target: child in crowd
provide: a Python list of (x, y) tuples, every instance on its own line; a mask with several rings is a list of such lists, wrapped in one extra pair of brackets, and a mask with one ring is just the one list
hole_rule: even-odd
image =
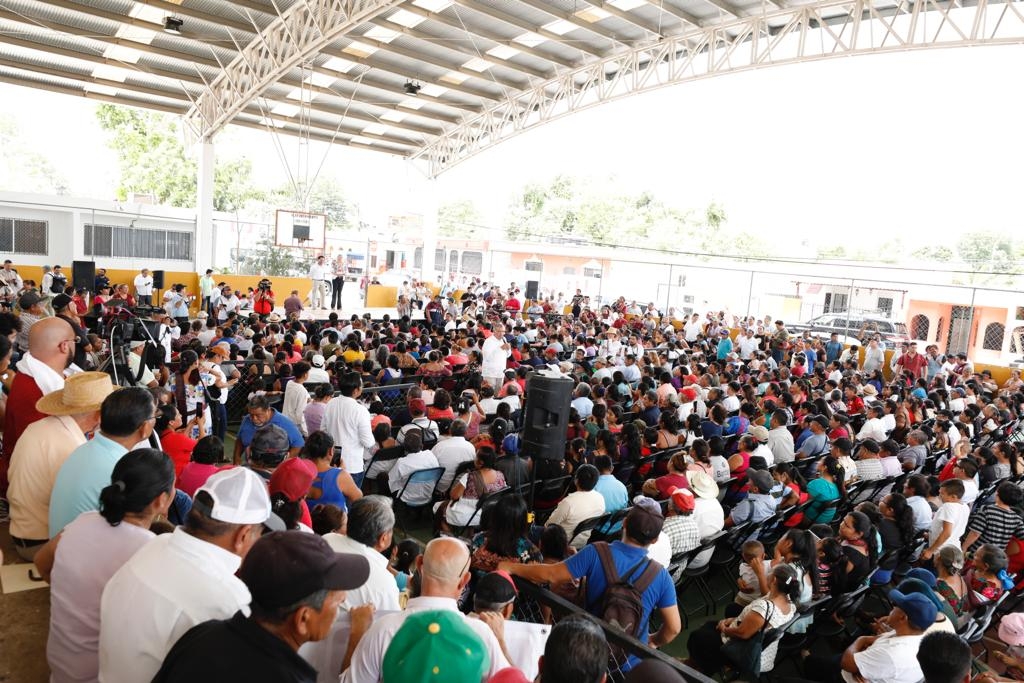
[(929, 532), (928, 545), (922, 554), (922, 559), (929, 560), (945, 544), (960, 546), (960, 540), (965, 533), (970, 513), (969, 507), (961, 502), (964, 492), (964, 486), (962, 481), (958, 479), (952, 479), (941, 483), (939, 493), (942, 504), (935, 513)]
[[(569, 544), (569, 540), (565, 530), (558, 524), (545, 526), (538, 542), (544, 564), (557, 564), (574, 555), (576, 551)], [(577, 601), (579, 590), (579, 584), (575, 581), (572, 580), (549, 586), (550, 590), (561, 597), (573, 602)], [(551, 609), (542, 605), (542, 612), (545, 623), (551, 623)]]
[[(745, 606), (764, 595), (761, 585), (771, 571), (771, 560), (766, 558), (763, 543), (754, 540), (745, 542), (741, 548), (742, 561), (739, 566), (739, 576), (737, 583), (739, 590), (734, 601), (737, 605)], [(756, 567), (760, 567), (762, 571), (758, 572)]]
[(413, 572), (416, 559), (423, 551), (420, 545), (415, 539), (405, 539), (392, 547), (391, 559), (389, 569), (394, 575), (399, 591), (405, 591)]
[(846, 557), (840, 542), (834, 538), (829, 537), (820, 541), (818, 545), (818, 584), (815, 588), (815, 596), (842, 594), (846, 589)]
[(316, 504), (310, 512), (313, 532), (321, 536), (331, 533), (346, 534), (347, 518), (346, 514), (338, 506), (331, 504)]

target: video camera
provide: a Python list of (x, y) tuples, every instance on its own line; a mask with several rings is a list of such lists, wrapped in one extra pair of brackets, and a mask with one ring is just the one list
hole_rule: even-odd
[(264, 278), (259, 281), (257, 288), (261, 291), (270, 291), (272, 287), (272, 282), (268, 279)]

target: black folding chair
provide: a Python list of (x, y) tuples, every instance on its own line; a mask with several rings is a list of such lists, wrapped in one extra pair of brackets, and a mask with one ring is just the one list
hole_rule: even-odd
[(434, 502), (432, 495), (427, 497), (426, 502), (410, 503), (403, 499), (410, 485), (431, 485), (431, 491), (435, 488), (445, 471), (445, 467), (435, 467), (415, 471), (411, 474), (395, 498), (395, 509), (396, 523), (402, 531), (403, 535), (408, 535), (404, 526), (401, 521), (401, 510), (418, 511), (432, 506)]

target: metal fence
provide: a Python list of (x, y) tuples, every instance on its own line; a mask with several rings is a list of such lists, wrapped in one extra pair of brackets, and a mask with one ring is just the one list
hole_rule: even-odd
[[(581, 608), (550, 591), (529, 581), (515, 577), (518, 593), (514, 615), (517, 620), (532, 623), (547, 623), (549, 616), (552, 623), (572, 614), (586, 615), (600, 625), (609, 644), (616, 646), (611, 649), (623, 652), (627, 656), (634, 656), (641, 660), (653, 659), (664, 663), (679, 675), (681, 680), (702, 683), (714, 683), (712, 679), (685, 665), (680, 661), (653, 648), (615, 628), (606, 622), (591, 615)], [(622, 681), (625, 673), (623, 669), (626, 661), (614, 656), (609, 660), (608, 677), (609, 681)]]

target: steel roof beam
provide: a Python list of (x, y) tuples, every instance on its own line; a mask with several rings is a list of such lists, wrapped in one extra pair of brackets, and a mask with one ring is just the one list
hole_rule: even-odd
[(295, 4), (276, 19), (234, 59), (222, 69), (186, 116), (188, 123), (201, 139), (209, 139), (252, 101), (292, 69), (315, 56), (337, 39), (378, 14), (398, 6), (403, 0), (304, 0)]
[(446, 16), (441, 13), (435, 13), (412, 4), (402, 5), (402, 10), (414, 14), (423, 18), (443, 24), (451, 28), (477, 35), (497, 44), (511, 47), (536, 58), (550, 62), (555, 65), (569, 69), (576, 68), (582, 65), (577, 61), (569, 61), (542, 51), (536, 48), (521, 44), (479, 27), (474, 27), (470, 30), (461, 22)]
[(454, 0), (454, 4), (515, 27), (527, 32), (534, 33), (551, 41), (570, 47), (590, 56), (601, 58), (608, 54), (608, 50), (601, 50), (582, 45), (577, 41), (568, 41), (562, 36), (543, 28), (532, 24), (512, 15), (490, 7), (484, 7), (469, 0)]
[[(563, 74), (532, 89), (512, 95), (509, 100), (439, 137), (413, 157), (424, 160), (432, 177), (484, 150), (536, 126), (599, 104), (663, 87), (722, 74), (784, 64), (864, 54), (973, 45), (1024, 44), (1024, 0), (984, 1), (969, 9), (931, 0), (923, 0), (910, 5), (891, 6), (891, 0), (822, 0), (813, 4), (778, 10), (708, 26), (609, 57)], [(925, 24), (928, 12), (939, 19), (924, 32), (913, 19), (916, 12)]]
[(629, 48), (634, 47), (634, 41), (627, 41), (608, 30), (594, 23), (584, 21), (572, 13), (561, 10), (540, 0), (517, 0), (520, 2), (539, 11), (572, 24), (581, 29), (605, 39), (618, 46)]
[[(477, 51), (454, 45), (452, 41), (445, 41), (441, 46), (446, 49), (466, 56), (467, 60), (474, 58), (480, 58), (494, 66), (509, 69), (520, 73), (532, 79), (546, 80), (554, 76), (554, 70), (550, 68), (546, 71), (542, 71), (507, 60), (500, 59), (489, 54), (484, 50)], [(371, 22), (377, 25), (386, 28), (411, 38), (429, 43), (435, 43), (435, 38), (422, 32), (393, 23), (378, 17)], [(481, 73), (472, 72), (478, 78), (488, 79)]]

